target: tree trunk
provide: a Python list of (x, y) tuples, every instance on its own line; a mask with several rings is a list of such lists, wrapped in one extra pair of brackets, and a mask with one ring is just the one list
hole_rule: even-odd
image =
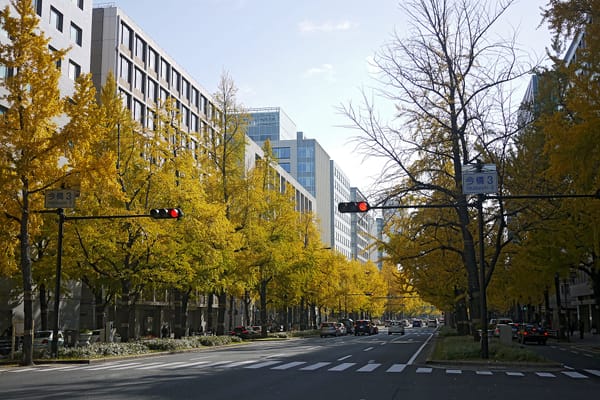
[(34, 328), (33, 313), (33, 293), (32, 262), (30, 249), (29, 232), (29, 214), (28, 191), (25, 187), (22, 192), (23, 197), (22, 202), (22, 208), (20, 232), (20, 254), (23, 285), (24, 328), (23, 347), (23, 352), (22, 365), (33, 365), (33, 332)]
[(227, 296), (226, 291), (222, 290), (219, 294), (218, 299), (219, 305), (218, 303), (217, 324), (217, 330), (216, 335), (225, 335), (225, 317), (227, 305)]
[(41, 330), (48, 330), (48, 302), (46, 288), (44, 283), (39, 286), (39, 300), (40, 306)]
[(207, 334), (209, 330), (211, 333), (215, 333), (216, 330), (213, 324), (214, 323), (213, 318), (213, 312), (212, 314), (213, 305), (214, 293), (209, 293), (208, 295), (207, 308), (207, 316), (206, 320), (207, 332)]

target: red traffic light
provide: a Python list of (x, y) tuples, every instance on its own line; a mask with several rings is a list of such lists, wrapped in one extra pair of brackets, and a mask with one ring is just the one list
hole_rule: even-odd
[(342, 202), (338, 203), (338, 211), (341, 213), (361, 213), (369, 211), (371, 207), (368, 202), (364, 201), (360, 201), (356, 202)]
[(150, 210), (150, 216), (155, 219), (178, 219), (182, 217), (183, 213), (180, 208), (162, 208), (160, 209), (154, 209)]

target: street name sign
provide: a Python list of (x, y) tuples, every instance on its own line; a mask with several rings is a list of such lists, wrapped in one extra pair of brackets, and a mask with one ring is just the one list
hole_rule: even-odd
[(498, 178), (495, 164), (474, 165), (470, 164), (463, 166), (462, 182), (463, 190), (463, 194), (483, 194), (498, 193)]
[(45, 208), (74, 208), (75, 204), (76, 190), (51, 190), (45, 193)]

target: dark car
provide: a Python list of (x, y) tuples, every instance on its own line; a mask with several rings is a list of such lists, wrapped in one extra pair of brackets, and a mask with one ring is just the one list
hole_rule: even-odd
[(519, 343), (524, 344), (528, 342), (536, 342), (539, 344), (545, 345), (547, 341), (548, 337), (548, 331), (540, 326), (532, 324), (520, 324), (518, 332), (518, 339)]
[(376, 326), (369, 320), (356, 320), (354, 328), (354, 332), (355, 336), (362, 335), (370, 335), (377, 334), (378, 330)]
[(417, 328), (418, 326), (418, 328), (422, 327), (422, 321), (419, 319), (414, 319), (412, 322), (412, 326), (413, 328)]
[(340, 319), (339, 322), (344, 324), (346, 328), (347, 332), (347, 334), (353, 334), (354, 332), (354, 320), (349, 318), (345, 318), (347, 319)]

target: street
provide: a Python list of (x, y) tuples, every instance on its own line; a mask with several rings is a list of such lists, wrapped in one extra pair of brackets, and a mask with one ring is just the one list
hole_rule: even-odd
[[(222, 399), (242, 398), (267, 400), (276, 399), (405, 399), (504, 399), (508, 396), (533, 396), (546, 399), (560, 399), (581, 397), (600, 392), (600, 371), (599, 358), (582, 355), (580, 368), (575, 354), (568, 352), (571, 358), (569, 367), (548, 369), (526, 367), (505, 369), (474, 366), (435, 366), (424, 363), (425, 344), (434, 332), (429, 328), (409, 328), (405, 335), (390, 335), (382, 328), (379, 335), (299, 339), (284, 341), (259, 341), (239, 346), (87, 364), (55, 364), (13, 368), (0, 370), (0, 392), (4, 399)], [(546, 352), (568, 353), (552, 346), (531, 346)]]

